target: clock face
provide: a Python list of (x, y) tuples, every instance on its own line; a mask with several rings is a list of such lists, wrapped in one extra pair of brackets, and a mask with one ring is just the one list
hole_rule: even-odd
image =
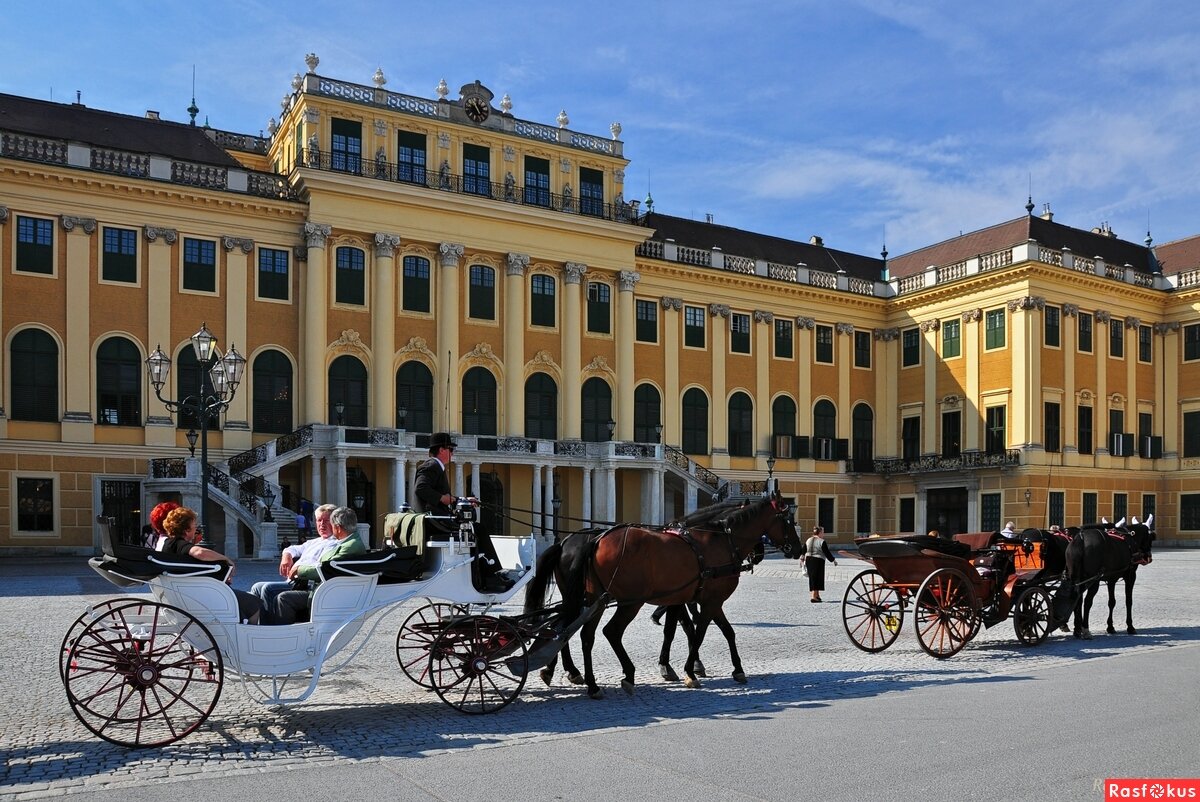
[(473, 97), (466, 100), (464, 106), (465, 112), (469, 119), (477, 123), (480, 123), (487, 119), (490, 113), (490, 109), (489, 105), (484, 99), (477, 97)]

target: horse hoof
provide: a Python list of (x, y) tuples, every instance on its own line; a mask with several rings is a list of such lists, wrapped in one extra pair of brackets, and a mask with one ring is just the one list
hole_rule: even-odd
[(684, 680), (684, 684), (686, 688), (692, 689), (701, 688), (702, 684), (696, 679), (692, 677), (689, 677)]
[(548, 669), (544, 669), (539, 672), (540, 678), (546, 686), (550, 686), (553, 676), (553, 671)]
[(1107, 634), (1116, 634), (1116, 629), (1111, 625), (1107, 627)]
[(702, 663), (698, 659), (695, 664), (695, 668), (694, 672), (697, 677), (707, 677), (706, 669)]
[(1136, 635), (1137, 631), (1133, 626), (1129, 626), (1127, 629), (1127, 634), (1132, 635)]
[(737, 683), (744, 684), (748, 683), (747, 675), (741, 670), (733, 672), (732, 677)]
[(1059, 631), (1064, 633), (1068, 633), (1071, 631), (1069, 626), (1066, 624), (1064, 624), (1059, 627)]
[(603, 689), (597, 687), (596, 689), (588, 691), (588, 696), (592, 699), (599, 700), (603, 699), (605, 695)]
[(569, 674), (567, 678), (569, 683), (576, 685), (581, 685), (585, 684), (582, 675), (576, 673), (572, 674)]
[(629, 696), (634, 696), (634, 683), (628, 680), (621, 680), (621, 686), (622, 690)]
[(1085, 640), (1092, 640), (1093, 637), (1090, 631), (1086, 629), (1082, 631), (1081, 638)]
[(671, 665), (667, 664), (660, 664), (659, 667), (660, 675), (663, 680), (670, 682), (678, 682), (679, 678)]

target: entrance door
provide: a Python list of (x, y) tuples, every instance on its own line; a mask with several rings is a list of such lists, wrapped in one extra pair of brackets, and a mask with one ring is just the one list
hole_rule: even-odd
[(927, 491), (926, 521), (928, 529), (937, 529), (942, 536), (968, 532), (967, 505), (967, 491), (965, 487), (955, 487), (953, 488), (932, 488)]
[(112, 536), (116, 542), (132, 545), (140, 545), (141, 507), (141, 482), (134, 480), (114, 480), (102, 479), (100, 484), (101, 506), (101, 515), (115, 520), (115, 526), (111, 531)]

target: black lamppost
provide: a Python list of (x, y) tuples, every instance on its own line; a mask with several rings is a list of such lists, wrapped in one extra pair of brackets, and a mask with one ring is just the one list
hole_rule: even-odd
[(559, 515), (562, 503), (562, 499), (557, 494), (551, 499), (551, 503), (553, 511), (553, 527), (552, 534), (554, 534), (557, 540), (557, 534), (559, 527)]
[(264, 522), (274, 522), (272, 509), (276, 496), (269, 483), (264, 483), (264, 487), (263, 498), (265, 506), (264, 517)]
[[(164, 398), (161, 391), (169, 376), (171, 360), (159, 347), (146, 359), (146, 366), (150, 381), (158, 398), (170, 412), (189, 412), (199, 424), (199, 438), (201, 446), (201, 503), (199, 514), (201, 545), (208, 546), (206, 519), (209, 474), (208, 455), (208, 437), (209, 421), (228, 408), (242, 379), (246, 361), (231, 343), (228, 353), (222, 356), (216, 347), (217, 339), (202, 322), (201, 329), (190, 337), (198, 365), (196, 392), (174, 401)], [(194, 449), (194, 437), (189, 436), (189, 447)], [(207, 388), (205, 380), (206, 374), (209, 379)]]
[(767, 495), (771, 495), (773, 491), (773, 472), (776, 462), (776, 458), (772, 455), (767, 458), (766, 463), (768, 470), (768, 474), (766, 486)]
[(198, 434), (194, 428), (190, 428), (185, 436), (188, 443), (190, 457), (195, 457), (195, 448), (198, 437)]

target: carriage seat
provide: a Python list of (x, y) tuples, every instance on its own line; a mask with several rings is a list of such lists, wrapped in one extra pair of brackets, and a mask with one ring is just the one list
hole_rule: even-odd
[(223, 562), (211, 563), (187, 556), (169, 555), (148, 548), (115, 542), (112, 536), (113, 519), (98, 515), (97, 522), (100, 528), (102, 556), (90, 558), (89, 564), (97, 573), (116, 586), (125, 588), (138, 586), (162, 574), (181, 576), (209, 576), (223, 582), (229, 570), (228, 564)]
[(382, 585), (409, 582), (420, 578), (425, 570), (424, 559), (416, 546), (404, 546), (400, 547), (381, 549), (320, 563), (316, 568), (323, 581), (337, 577), (378, 575), (378, 584)]
[(955, 557), (966, 558), (970, 555), (971, 550), (969, 546), (958, 541), (921, 535), (905, 535), (885, 538), (860, 538), (855, 541), (861, 555), (871, 559), (915, 555), (924, 550), (933, 551)]

